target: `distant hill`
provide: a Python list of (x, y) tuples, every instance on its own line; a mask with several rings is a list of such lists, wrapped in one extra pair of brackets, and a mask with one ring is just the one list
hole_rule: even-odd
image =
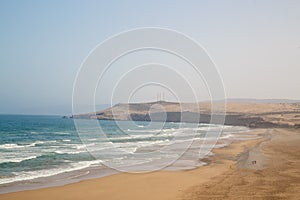
[(256, 128), (279, 127), (300, 127), (300, 103), (293, 101), (289, 101), (294, 103), (286, 103), (287, 101), (277, 100), (267, 101), (269, 100), (256, 100), (248, 101), (239, 99), (236, 101), (228, 101), (226, 105), (226, 112), (222, 109), (223, 103), (218, 103), (214, 104), (214, 114), (211, 113), (211, 105), (209, 102), (191, 103), (181, 103), (161, 101), (144, 103), (121, 103), (109, 108), (95, 112), (88, 113), (80, 115), (74, 115), (75, 118), (79, 118), (105, 120), (123, 120), (146, 121), (157, 121), (178, 122), (201, 123), (211, 123), (211, 119), (215, 119), (214, 123), (223, 123), (222, 119), (225, 117), (225, 125), (231, 125), (246, 126)]
[(300, 103), (300, 100), (283, 99), (262, 99), (246, 98), (230, 98), (226, 100), (228, 101), (226, 102), (239, 102), (256, 103), (275, 103), (273, 104), (280, 103)]

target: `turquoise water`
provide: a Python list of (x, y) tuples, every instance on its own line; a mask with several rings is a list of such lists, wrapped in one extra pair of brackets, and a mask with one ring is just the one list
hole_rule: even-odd
[[(47, 177), (63, 173), (84, 169), (90, 167), (100, 166), (105, 162), (124, 163), (129, 160), (130, 155), (141, 150), (152, 150), (159, 146), (173, 144), (175, 135), (181, 132), (185, 134), (185, 137), (178, 137), (177, 140), (186, 140), (186, 136), (190, 132), (196, 130), (195, 138), (200, 139), (204, 137), (205, 131), (208, 126), (203, 124), (196, 127), (190, 124), (185, 124), (181, 127), (175, 123), (153, 123), (150, 127), (148, 122), (137, 122), (133, 125), (126, 121), (120, 122), (122, 129), (119, 128), (114, 121), (99, 121), (106, 136), (114, 147), (123, 150), (122, 155), (112, 155), (113, 150), (97, 136), (96, 130), (92, 130), (85, 135), (84, 145), (75, 128), (73, 119), (65, 119), (59, 116), (39, 116), (17, 115), (0, 115), (0, 184), (5, 184), (43, 177)], [(227, 137), (230, 133), (241, 130), (241, 128), (228, 127), (223, 133), (223, 137)], [(101, 154), (95, 157), (92, 151), (98, 151), (101, 150)], [(190, 159), (198, 160), (194, 157)], [(159, 159), (165, 159), (164, 156)]]

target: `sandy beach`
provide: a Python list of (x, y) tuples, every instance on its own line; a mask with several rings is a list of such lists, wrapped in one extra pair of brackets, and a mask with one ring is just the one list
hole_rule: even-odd
[(231, 1), (79, 1), (0, 0), (0, 200), (228, 200), (300, 200), (300, 1), (257, 1), (253, 0)]
[(299, 171), (300, 165), (300, 146), (299, 148), (300, 137), (299, 130), (295, 129), (257, 129), (250, 132), (261, 137), (259, 139), (249, 140), (235, 141), (228, 146), (214, 150), (214, 155), (204, 160), (209, 164), (193, 170), (179, 171), (163, 171), (140, 174), (130, 174), (124, 173), (108, 176), (103, 178), (87, 180), (76, 183), (63, 186), (27, 191), (11, 193), (0, 195), (0, 199), (10, 200), (61, 199), (67, 200), (68, 199), (105, 199), (109, 200), (122, 199), (185, 199), (293, 199), (297, 199), (300, 195), (300, 175)]

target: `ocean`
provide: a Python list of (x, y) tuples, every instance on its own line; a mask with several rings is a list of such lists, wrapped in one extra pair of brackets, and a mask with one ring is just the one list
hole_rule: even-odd
[[(204, 138), (209, 141), (209, 137), (205, 135), (208, 128), (222, 131), (220, 138), (224, 142), (214, 147), (220, 147), (241, 136), (239, 133), (249, 130), (244, 127), (239, 127), (201, 124), (197, 125), (193, 124), (165, 123), (155, 122), (149, 125), (149, 122), (136, 122), (134, 123), (123, 121), (117, 123), (113, 121), (99, 121), (103, 131), (107, 137), (105, 142), (97, 134), (97, 130), (92, 130), (83, 137), (77, 133), (73, 119), (54, 116), (12, 115), (0, 115), (0, 193), (25, 189), (78, 181), (86, 178), (99, 177), (118, 172), (118, 166), (128, 166), (136, 161), (136, 164), (144, 167), (148, 167), (156, 163), (167, 163), (167, 169), (172, 170), (188, 169), (205, 164), (199, 160), (206, 155), (199, 154), (199, 148), (201, 144), (203, 145)], [(181, 156), (183, 143), (192, 139), (193, 141), (190, 150), (185, 152), (181, 159), (177, 160), (173, 166), (166, 162), (176, 156)], [(173, 146), (169, 149), (167, 154), (145, 154), (145, 153), (156, 151), (163, 146)], [(132, 156), (140, 153), (144, 156), (137, 158)], [(118, 123), (125, 129), (125, 133), (119, 128)], [(192, 137), (186, 137), (189, 133), (193, 133)], [(111, 146), (107, 146), (107, 140), (109, 140)], [(110, 170), (110, 166), (114, 166), (115, 169)], [(86, 118), (81, 121), (88, 121)], [(149, 155), (146, 159), (144, 155)]]

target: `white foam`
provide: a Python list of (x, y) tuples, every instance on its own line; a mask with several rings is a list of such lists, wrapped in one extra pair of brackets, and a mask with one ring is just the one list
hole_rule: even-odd
[(24, 146), (16, 144), (2, 144), (1, 146), (0, 144), (0, 148), (5, 149), (10, 149), (19, 148), (23, 148)]
[(12, 143), (14, 144), (4, 144), (0, 145), (0, 148), (5, 149), (17, 149), (21, 148), (32, 147), (36, 146), (36, 144), (43, 144), (46, 142), (42, 141), (37, 141), (33, 142), (34, 143), (24, 145), (16, 144)]
[(35, 144), (43, 144), (46, 142), (42, 141), (36, 141), (28, 145), (25, 145), (25, 147), (32, 147), (37, 145)]
[(51, 132), (51, 134), (62, 135), (70, 135), (72, 133), (68, 132)]
[(16, 158), (18, 157), (4, 158), (0, 158), (0, 163), (4, 163), (13, 162), (18, 163), (26, 160), (30, 160), (38, 157), (36, 156), (28, 156), (30, 157)]
[(79, 151), (75, 151), (63, 150), (55, 150), (54, 152), (58, 154), (78, 154), (88, 152), (85, 150)]
[(47, 177), (60, 174), (62, 173), (69, 172), (86, 168), (96, 164), (99, 164), (103, 161), (99, 160), (96, 160), (92, 161), (83, 161), (76, 163), (71, 163), (70, 166), (66, 167), (62, 167), (58, 168), (41, 170), (37, 171), (24, 172), (13, 173), (17, 176), (13, 177), (5, 178), (0, 179), (0, 184), (5, 184), (20, 181), (30, 180), (38, 178)]

